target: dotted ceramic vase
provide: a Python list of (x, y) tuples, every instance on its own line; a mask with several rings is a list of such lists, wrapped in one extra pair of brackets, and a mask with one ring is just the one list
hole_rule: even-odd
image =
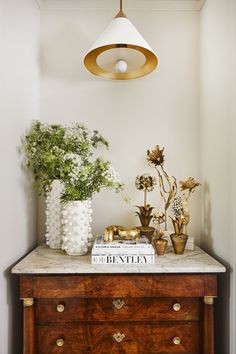
[(63, 186), (61, 182), (57, 180), (52, 182), (52, 188), (48, 193), (46, 199), (46, 236), (45, 234), (46, 239), (46, 243), (50, 248), (55, 249), (61, 249), (62, 241), (62, 224), (61, 217), (62, 205), (60, 199), (61, 195), (63, 191)]
[(62, 249), (64, 249), (68, 255), (83, 255), (87, 253), (92, 239), (91, 228), (91, 223), (92, 219), (91, 216), (92, 212), (91, 203), (91, 199), (86, 201), (75, 201), (69, 202), (63, 205), (62, 215), (63, 233), (63, 240)]

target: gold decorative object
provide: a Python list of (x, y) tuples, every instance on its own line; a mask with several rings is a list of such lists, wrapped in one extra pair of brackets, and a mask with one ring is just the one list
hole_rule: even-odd
[(148, 204), (144, 206), (137, 206), (137, 207), (139, 210), (139, 212), (136, 212), (136, 214), (139, 218), (142, 226), (144, 227), (148, 227), (150, 222), (153, 217), (152, 213), (153, 207), (152, 207)]
[(173, 338), (173, 342), (175, 345), (179, 345), (181, 342), (181, 341), (180, 337), (175, 337)]
[(185, 232), (187, 235), (187, 226), (190, 220), (190, 212), (188, 204), (189, 196), (190, 198), (191, 193), (195, 192), (195, 189), (202, 184), (196, 181), (195, 180), (193, 177), (189, 177), (186, 181), (180, 181), (180, 187), (181, 191), (187, 191), (188, 189), (188, 195), (186, 196), (184, 192), (182, 196), (183, 213), (185, 220)]
[(175, 303), (173, 306), (173, 310), (177, 312), (180, 311), (181, 307), (181, 306), (179, 303)]
[(184, 253), (184, 251), (188, 237), (186, 233), (184, 233), (184, 225), (185, 227), (189, 220), (189, 209), (187, 213), (184, 207), (182, 198), (179, 196), (175, 197), (171, 208), (174, 215), (173, 217), (170, 217), (172, 221), (174, 229), (174, 233), (170, 235), (171, 240), (174, 250), (175, 253), (179, 255)]
[(176, 178), (173, 176), (170, 177), (167, 173), (164, 168), (164, 148), (161, 149), (158, 144), (153, 151), (149, 151), (151, 150), (147, 150), (147, 161), (151, 164), (149, 165), (154, 165), (155, 168), (158, 174), (159, 186), (160, 194), (162, 198), (164, 203), (165, 223), (165, 230), (167, 230), (167, 211), (172, 201), (176, 195), (177, 191), (177, 187)]
[(155, 149), (151, 151), (149, 150), (147, 150), (147, 159), (150, 163), (155, 165), (156, 166), (162, 166), (164, 162), (164, 156), (163, 151), (164, 153), (164, 148), (160, 149), (159, 145), (156, 145)]
[(135, 213), (139, 218), (142, 226), (138, 228), (141, 230), (141, 235), (144, 235), (151, 238), (152, 235), (155, 230), (153, 227), (149, 227), (150, 222), (153, 217), (153, 216), (152, 212), (154, 208), (147, 204), (147, 192), (153, 191), (155, 184), (156, 186), (156, 181), (155, 177), (154, 177), (149, 174), (146, 173), (142, 175), (138, 175), (135, 180), (135, 185), (138, 190), (143, 191), (144, 191), (144, 205), (142, 206), (137, 206), (138, 210), (140, 211)]
[(144, 208), (147, 204), (147, 192), (150, 192), (154, 190), (154, 186), (157, 184), (156, 180), (157, 179), (149, 174), (146, 173), (142, 175), (138, 175), (135, 180), (135, 185), (138, 190), (143, 191), (144, 191)]
[(58, 304), (60, 305), (57, 305), (57, 312), (61, 312), (59, 313), (64, 312), (65, 308), (66, 307), (62, 304)]
[(113, 336), (112, 336), (115, 341), (119, 343), (122, 342), (125, 337), (125, 334), (118, 332), (119, 333), (114, 333)]
[(162, 238), (158, 239), (154, 239), (153, 241), (157, 254), (160, 256), (164, 255), (168, 242), (166, 239)]
[(136, 227), (140, 230), (140, 234), (143, 236), (146, 236), (149, 240), (151, 243), (153, 235), (155, 231), (155, 228), (154, 227), (146, 226), (148, 227), (140, 226), (138, 227)]
[(103, 238), (104, 242), (111, 242), (114, 240), (115, 236), (117, 236), (116, 239), (127, 240), (131, 240), (140, 238), (140, 230), (137, 228), (136, 227), (132, 228), (127, 228), (122, 226), (112, 225), (107, 227), (106, 227), (103, 234)]
[(56, 341), (56, 345), (59, 347), (62, 347), (64, 344), (64, 340), (62, 338), (58, 338)]
[(181, 181), (180, 184), (182, 190), (189, 190), (187, 198), (184, 192), (182, 196), (178, 196), (174, 198), (173, 203), (171, 208), (174, 216), (170, 217), (172, 221), (175, 233), (170, 236), (174, 249), (175, 253), (182, 254), (184, 251), (188, 236), (187, 235), (187, 226), (190, 220), (190, 212), (188, 204), (188, 200), (191, 194), (200, 183), (196, 182), (191, 176), (187, 181)]
[(125, 301), (122, 299), (117, 299), (112, 302), (115, 307), (119, 310), (125, 305)]
[[(179, 182), (181, 192), (177, 197), (178, 187), (176, 177), (168, 175), (164, 167), (165, 157), (164, 152), (164, 148), (160, 148), (157, 144), (154, 150), (147, 150), (147, 160), (152, 167), (153, 165), (157, 172), (159, 184), (159, 192), (164, 204), (164, 212), (155, 213), (152, 217), (154, 223), (158, 224), (157, 232), (158, 236), (157, 239), (154, 239), (154, 244), (156, 248), (157, 254), (162, 255), (165, 250), (165, 242), (163, 239), (161, 224), (165, 223), (165, 232), (167, 229), (167, 212), (171, 205), (172, 215), (168, 215), (171, 218), (174, 229), (174, 233), (170, 235), (173, 247), (176, 254), (182, 254), (184, 251), (188, 237), (187, 232), (187, 226), (190, 220), (190, 211), (188, 201), (190, 196), (200, 184), (193, 177), (189, 177), (187, 180)], [(188, 190), (188, 194), (184, 193)], [(151, 215), (152, 210), (149, 214)]]
[(108, 79), (117, 80), (125, 80), (137, 78), (145, 75), (153, 71), (158, 64), (158, 59), (155, 53), (123, 12), (122, 5), (122, 0), (120, 0), (120, 10), (113, 20), (92, 46), (86, 54), (84, 58), (84, 64), (88, 71), (95, 75)]
[(23, 300), (23, 305), (24, 307), (28, 307), (33, 306), (34, 302), (34, 298), (25, 298), (21, 299)]
[(168, 240), (164, 238), (164, 231), (161, 227), (161, 224), (165, 222), (165, 214), (163, 213), (157, 213), (154, 215), (154, 219), (153, 222), (158, 224), (158, 227), (156, 231), (156, 238), (154, 235), (153, 241), (156, 251), (156, 253), (160, 256), (164, 255), (168, 242)]
[(214, 301), (214, 298), (216, 298), (216, 296), (204, 296), (203, 300), (206, 305), (213, 305)]
[(161, 212), (157, 212), (159, 213), (155, 213), (153, 216), (153, 221), (154, 223), (159, 225), (159, 227), (160, 229), (160, 225), (163, 223), (165, 223), (166, 218), (165, 213)]
[(184, 190), (188, 190), (189, 192), (189, 196), (192, 191), (192, 193), (194, 192), (196, 187), (202, 184), (198, 183), (200, 182), (194, 181), (196, 180), (192, 177), (190, 177), (185, 181), (180, 181), (179, 184), (180, 182), (180, 187), (182, 191)]
[(164, 255), (168, 242), (169, 241), (164, 238), (164, 232), (161, 228), (157, 230), (156, 233), (157, 238), (154, 237), (153, 241), (157, 254), (160, 256)]
[(181, 255), (184, 253), (185, 248), (188, 237), (187, 235), (183, 234), (171, 234), (170, 236), (173, 247), (176, 254)]

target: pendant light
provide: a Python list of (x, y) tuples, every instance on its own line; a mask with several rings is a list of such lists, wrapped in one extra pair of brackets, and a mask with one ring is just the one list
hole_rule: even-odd
[(108, 79), (117, 80), (126, 80), (141, 77), (153, 71), (156, 67), (158, 63), (158, 59), (156, 54), (126, 16), (122, 9), (122, 0), (120, 0), (120, 10), (116, 16), (86, 54), (84, 58), (84, 64), (88, 71), (95, 75)]

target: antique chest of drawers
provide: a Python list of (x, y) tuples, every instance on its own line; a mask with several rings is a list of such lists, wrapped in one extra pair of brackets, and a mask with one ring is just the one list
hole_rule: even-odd
[(155, 354), (214, 354), (213, 298), (217, 296), (217, 273), (226, 271), (223, 266), (198, 248), (194, 251), (185, 251), (184, 256), (176, 256), (170, 250), (164, 257), (157, 257), (154, 265), (124, 266), (95, 266), (90, 264), (90, 256), (76, 257), (65, 256), (62, 252), (49, 249), (45, 245), (41, 245), (13, 268), (12, 272), (20, 275), (20, 296), (23, 301), (24, 309), (24, 354)]

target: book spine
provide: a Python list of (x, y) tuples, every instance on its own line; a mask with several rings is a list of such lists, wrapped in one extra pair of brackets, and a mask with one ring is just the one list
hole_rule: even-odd
[(137, 254), (135, 255), (92, 255), (92, 264), (142, 264), (154, 264), (155, 260), (155, 256), (153, 255), (141, 255)]
[(92, 251), (92, 255), (135, 255), (154, 255), (155, 253), (155, 251), (153, 247), (149, 248), (132, 248), (134, 247), (126, 248), (115, 248), (117, 247), (111, 248), (105, 248), (99, 247), (101, 248), (93, 247)]

